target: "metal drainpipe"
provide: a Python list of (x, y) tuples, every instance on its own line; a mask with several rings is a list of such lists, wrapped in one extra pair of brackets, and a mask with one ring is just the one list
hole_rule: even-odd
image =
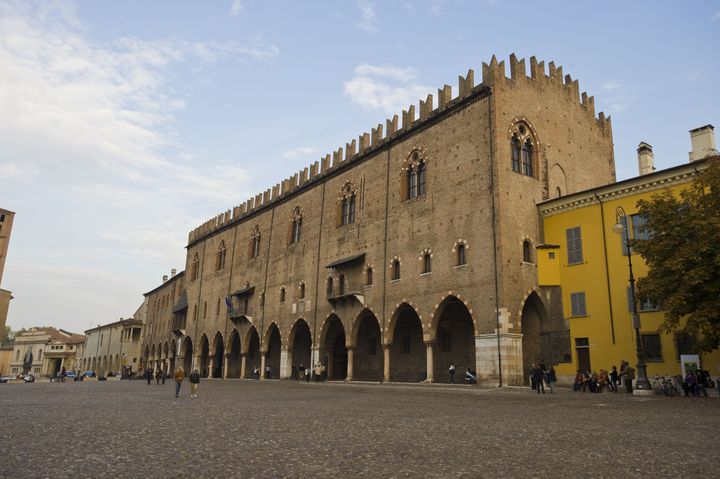
[(498, 375), (499, 387), (503, 387), (502, 364), (500, 334), (499, 290), (498, 271), (497, 238), (496, 216), (495, 193), (494, 175), (493, 140), (492, 91), (491, 89), (488, 101), (489, 148), (490, 182), (492, 217), (493, 246), (494, 280), (496, 320), (496, 330), (498, 363)]
[(604, 210), (604, 204), (599, 196), (595, 191), (594, 195), (600, 205), (601, 220), (601, 224), (603, 244), (604, 259), (606, 279), (606, 285), (608, 297), (609, 309), (612, 342), (614, 345), (616, 341), (615, 337), (614, 320), (612, 305), (612, 300), (610, 284), (609, 273), (605, 227)]
[[(313, 331), (311, 335), (310, 367), (314, 366), (313, 358), (312, 355), (313, 343), (317, 333), (318, 306), (320, 275), (319, 273), (320, 269), (320, 262), (321, 242), (324, 216), (325, 190), (327, 181), (323, 181), (322, 184), (321, 205), (319, 234), (318, 238), (317, 255), (316, 281), (315, 302), (313, 325)], [(318, 356), (319, 354), (319, 345), (317, 345), (318, 349)]]
[[(270, 228), (268, 236), (268, 247), (264, 278), (263, 293), (265, 296), (263, 300), (263, 310), (261, 316), (261, 330), (258, 334), (260, 353), (262, 350), (262, 342), (264, 330), (264, 319), (267, 300), (267, 282), (270, 257), (270, 250), (272, 243), (272, 235), (274, 224), (274, 216), (276, 208), (274, 206), (271, 211), (271, 219)], [(264, 377), (265, 371), (259, 371), (260, 377)]]

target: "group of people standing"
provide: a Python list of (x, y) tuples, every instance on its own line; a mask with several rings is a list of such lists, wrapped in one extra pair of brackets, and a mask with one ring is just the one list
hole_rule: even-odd
[(577, 370), (573, 386), (573, 391), (580, 392), (595, 392), (599, 393), (605, 390), (617, 393), (622, 385), (626, 393), (632, 393), (633, 389), (632, 383), (635, 379), (635, 369), (626, 361), (622, 359), (619, 372), (616, 366), (612, 366), (610, 371), (603, 369), (594, 372)]
[(539, 394), (545, 394), (545, 384), (547, 384), (551, 394), (555, 393), (555, 389), (557, 380), (556, 373), (552, 364), (548, 369), (543, 360), (538, 364), (533, 363), (530, 370), (530, 376), (531, 388)]
[(326, 366), (321, 362), (317, 362), (313, 367), (305, 367), (302, 362), (297, 369), (297, 373), (296, 374), (294, 366), (291, 376), (292, 379), (301, 380), (305, 380), (306, 382), (315, 381), (325, 381)]

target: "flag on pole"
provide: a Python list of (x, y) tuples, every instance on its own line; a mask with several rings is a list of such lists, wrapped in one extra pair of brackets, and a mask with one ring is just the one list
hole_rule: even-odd
[(229, 296), (225, 298), (225, 303), (227, 307), (228, 311), (232, 309), (232, 302)]

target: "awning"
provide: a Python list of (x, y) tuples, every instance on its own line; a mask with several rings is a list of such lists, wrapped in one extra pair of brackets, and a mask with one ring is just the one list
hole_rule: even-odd
[(334, 268), (346, 264), (351, 263), (364, 258), (366, 253), (361, 253), (352, 256), (337, 260), (327, 265), (326, 268)]
[(178, 313), (188, 308), (188, 304), (186, 292), (184, 290), (178, 300), (174, 306), (172, 310), (173, 313)]
[(240, 296), (252, 294), (254, 292), (255, 288), (254, 286), (248, 286), (244, 288), (231, 293), (231, 296)]

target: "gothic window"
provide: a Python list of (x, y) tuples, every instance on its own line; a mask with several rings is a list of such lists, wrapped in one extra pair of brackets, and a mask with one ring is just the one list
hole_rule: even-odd
[(203, 318), (204, 320), (207, 316), (207, 301), (205, 301), (203, 307)]
[(330, 296), (332, 295), (334, 286), (332, 277), (329, 277), (327, 280), (327, 295)]
[(303, 283), (300, 284), (299, 293), (299, 299), (301, 299), (301, 300), (305, 298), (305, 284)]
[(422, 259), (423, 264), (422, 269), (422, 274), (426, 274), (431, 272), (431, 254), (426, 252), (423, 256)]
[(456, 250), (456, 264), (457, 266), (461, 266), (466, 264), (466, 248), (465, 244), (461, 243), (457, 245)]
[(393, 260), (391, 270), (392, 268), (392, 280), (399, 280), (400, 278), (400, 262), (398, 259), (394, 259), (396, 260)]
[(512, 169), (512, 170), (516, 172), (520, 172), (520, 159), (521, 151), (520, 142), (517, 136), (513, 135), (511, 142)]
[(221, 241), (216, 254), (216, 271), (222, 270), (225, 266), (226, 254), (227, 250), (226, 249), (225, 242)]
[(531, 129), (523, 120), (513, 122), (511, 126), (509, 134), (510, 141), (511, 161), (511, 167), (513, 171), (529, 177), (535, 177), (536, 171), (536, 154), (535, 154), (537, 142)]
[(424, 152), (419, 149), (415, 149), (405, 161), (404, 172), (402, 179), (402, 186), (401, 197), (404, 199), (411, 199), (425, 195), (427, 191), (426, 162), (426, 158)]
[(196, 252), (193, 258), (191, 280), (195, 280), (198, 278), (199, 272), (199, 264), (200, 266), (199, 256)]
[(523, 145), (522, 152), (522, 174), (529, 176), (534, 176), (533, 171), (533, 146), (530, 140), (531, 139), (527, 139)]
[(280, 299), (280, 303), (284, 303), (285, 301), (285, 289), (283, 286), (280, 290), (280, 294), (279, 299)]
[(356, 206), (356, 201), (357, 195), (355, 186), (351, 181), (347, 181), (341, 191), (339, 199), (339, 218), (338, 225), (347, 225), (355, 222)]
[(369, 286), (373, 284), (373, 269), (370, 267), (368, 267), (366, 271), (366, 285)]
[(524, 240), (523, 243), (523, 261), (528, 263), (532, 263), (532, 245), (530, 241), (528, 240)]
[(251, 235), (250, 256), (251, 259), (259, 256), (260, 252), (261, 234), (259, 225), (255, 225), (255, 226)]
[(298, 206), (293, 210), (293, 214), (291, 219), (290, 238), (289, 244), (294, 244), (299, 242), (301, 238), (302, 222), (303, 216), (302, 209)]
[(342, 273), (339, 274), (338, 283), (338, 289), (339, 295), (343, 295), (345, 291), (345, 275)]

